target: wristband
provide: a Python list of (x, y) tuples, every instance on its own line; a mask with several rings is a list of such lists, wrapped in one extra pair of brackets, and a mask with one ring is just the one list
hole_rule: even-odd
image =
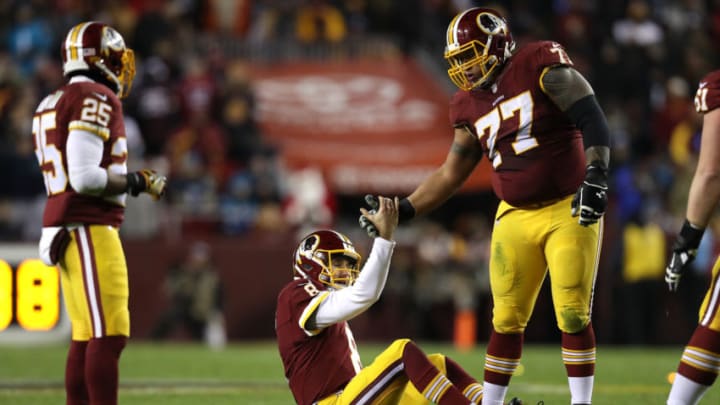
[(147, 188), (146, 182), (144, 176), (137, 172), (127, 173), (126, 177), (127, 181), (127, 185), (126, 190), (133, 196), (137, 196), (143, 191)]
[(679, 241), (686, 247), (693, 250), (698, 248), (705, 230), (704, 228), (698, 228), (693, 225), (686, 219), (679, 234)]
[(416, 215), (415, 209), (407, 198), (400, 199), (398, 210), (399, 217), (398, 220), (399, 223), (404, 223), (412, 219)]
[(600, 160), (593, 160), (586, 168), (586, 174), (585, 179), (604, 185), (608, 184), (607, 183), (607, 178), (608, 170), (604, 162)]

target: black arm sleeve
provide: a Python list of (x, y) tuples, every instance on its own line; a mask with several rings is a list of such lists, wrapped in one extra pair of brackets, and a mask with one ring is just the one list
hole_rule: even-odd
[(585, 149), (594, 146), (610, 146), (610, 138), (609, 129), (606, 118), (594, 95), (588, 95), (575, 102), (566, 112), (567, 115), (575, 125), (582, 132)]

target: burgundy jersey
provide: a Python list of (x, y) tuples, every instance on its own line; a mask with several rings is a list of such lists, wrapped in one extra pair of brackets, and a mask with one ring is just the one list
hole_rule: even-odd
[(297, 279), (285, 286), (278, 296), (275, 324), (279, 350), (288, 383), (298, 405), (309, 405), (343, 389), (361, 368), (360, 361), (354, 339), (347, 322), (338, 323), (318, 331), (307, 331), (304, 327), (309, 315), (316, 310), (327, 291), (318, 291), (312, 283), (303, 279)]
[(509, 60), (493, 86), (487, 90), (457, 91), (450, 104), (450, 120), (455, 127), (467, 127), (474, 133), (493, 166), (491, 180), (495, 195), (515, 207), (564, 197), (575, 193), (583, 179), (586, 166), (582, 136), (579, 131), (565, 115), (542, 91), (540, 82), (544, 69), (550, 66), (572, 64), (563, 48), (555, 42), (544, 41), (531, 43), (523, 47)]
[(697, 112), (704, 114), (716, 108), (720, 107), (720, 70), (716, 70), (708, 74), (700, 81), (694, 101)]
[(69, 132), (74, 129), (83, 130), (101, 138), (105, 142), (100, 167), (121, 174), (126, 173), (127, 148), (123, 118), (122, 105), (114, 92), (104, 85), (90, 81), (76, 81), (67, 84), (45, 98), (38, 107), (33, 118), (32, 129), (35, 146), (35, 152), (42, 171), (48, 197), (44, 211), (43, 226), (55, 226), (71, 223), (105, 224), (117, 227), (122, 223), (124, 212), (125, 194), (108, 197), (95, 196), (77, 193), (70, 185), (66, 146)]

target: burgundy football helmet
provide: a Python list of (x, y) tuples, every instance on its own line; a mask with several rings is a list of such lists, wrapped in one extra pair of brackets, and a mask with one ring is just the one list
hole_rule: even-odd
[[(319, 230), (303, 238), (295, 253), (294, 268), (294, 276), (311, 280), (319, 288), (323, 289), (329, 287), (335, 289), (347, 287), (353, 284), (359, 274), (359, 268), (361, 257), (356, 251), (350, 239), (341, 233), (329, 230)], [(333, 258), (337, 261), (338, 257), (342, 257), (346, 263), (346, 267), (334, 267)]]
[(93, 71), (117, 86), (116, 92), (120, 98), (128, 96), (135, 74), (135, 63), (133, 50), (127, 48), (123, 38), (115, 29), (101, 22), (83, 22), (71, 28), (62, 44), (63, 71), (66, 76), (73, 72), (80, 71)]
[[(504, 64), (512, 55), (515, 45), (506, 20), (497, 11), (486, 8), (471, 8), (456, 15), (448, 26), (446, 38), (446, 47), (444, 56), (450, 65), (448, 74), (453, 83), (461, 89), (466, 91), (481, 87), (486, 87), (494, 81), (497, 73)], [(476, 67), (480, 68), (480, 74), (470, 74), (470, 70)]]

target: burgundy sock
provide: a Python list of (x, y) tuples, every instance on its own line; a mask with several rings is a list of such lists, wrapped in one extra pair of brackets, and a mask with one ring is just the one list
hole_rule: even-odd
[(574, 334), (562, 333), (562, 355), (568, 377), (585, 377), (594, 375), (596, 350), (595, 335), (591, 322), (583, 331)]
[(91, 339), (87, 348), (85, 373), (87, 380), (88, 392), (92, 405), (117, 405), (118, 399), (118, 386), (119, 376), (118, 365), (120, 355), (127, 342), (127, 337), (123, 336), (108, 336), (104, 337)]
[(471, 376), (459, 365), (453, 360), (445, 355), (446, 370), (448, 379), (458, 388), (463, 389), (473, 383), (478, 383), (478, 381)]
[[(493, 330), (488, 344), (485, 364), (484, 381), (501, 386), (508, 386), (511, 378), (514, 371), (519, 363), (521, 358), (524, 336), (522, 333), (516, 334), (502, 334)], [(503, 372), (499, 369), (512, 369), (512, 371), (507, 371)]]
[(699, 384), (710, 386), (714, 383), (718, 376), (717, 372), (706, 369), (700, 369), (683, 360), (688, 355), (688, 351), (691, 350), (694, 352), (703, 351), (710, 353), (716, 356), (720, 355), (720, 333), (702, 325), (698, 325), (695, 330), (684, 351), (678, 369), (679, 374), (684, 376)]
[(449, 357), (443, 356), (445, 360), (446, 372), (447, 377), (452, 383), (456, 387), (468, 398), (478, 404), (481, 402), (483, 393), (483, 385), (467, 373), (462, 367)]
[(66, 405), (89, 405), (89, 400), (85, 377), (85, 362), (87, 341), (76, 341), (71, 341), (67, 356), (66, 364), (65, 377)]
[[(412, 342), (408, 342), (404, 348), (402, 360), (404, 364), (405, 372), (411, 382), (419, 392), (423, 392), (441, 373), (427, 358), (425, 354)], [(434, 402), (440, 405), (463, 405), (470, 404), (470, 401), (462, 394), (458, 388), (451, 384), (441, 395), (436, 398)], [(444, 375), (439, 378), (448, 379)]]

